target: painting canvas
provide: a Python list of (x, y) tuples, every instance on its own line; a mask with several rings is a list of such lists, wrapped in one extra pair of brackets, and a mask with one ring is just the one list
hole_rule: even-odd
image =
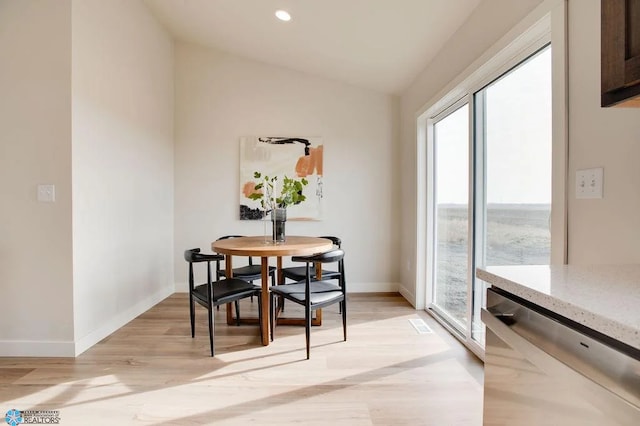
[(278, 176), (278, 181), (282, 182), (284, 176), (297, 179), (305, 177), (309, 183), (304, 188), (303, 193), (306, 197), (305, 201), (297, 205), (291, 206), (287, 209), (287, 220), (320, 220), (322, 213), (323, 185), (323, 147), (321, 138), (313, 137), (268, 137), (249, 136), (240, 138), (240, 220), (261, 220), (264, 214), (259, 201), (251, 200), (246, 196), (255, 186), (254, 172), (259, 172), (263, 175)]

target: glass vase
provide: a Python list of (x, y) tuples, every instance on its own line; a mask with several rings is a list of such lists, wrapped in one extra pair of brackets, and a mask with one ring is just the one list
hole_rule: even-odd
[(287, 216), (285, 208), (277, 208), (271, 211), (272, 227), (272, 239), (274, 243), (278, 243), (285, 242), (286, 238), (285, 233), (285, 225)]
[(262, 211), (262, 216), (261, 220), (263, 224), (263, 243), (266, 244), (271, 244), (272, 242), (272, 238), (269, 232), (268, 231), (268, 222), (270, 222), (271, 221), (268, 215), (268, 211), (264, 208)]

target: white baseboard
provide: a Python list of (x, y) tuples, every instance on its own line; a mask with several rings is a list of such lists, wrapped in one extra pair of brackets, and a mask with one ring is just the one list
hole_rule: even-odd
[(399, 285), (399, 292), (415, 309), (416, 305), (415, 294), (414, 294), (408, 290), (406, 288)]
[(132, 320), (141, 314), (145, 312), (169, 296), (174, 292), (172, 288), (166, 287), (140, 302), (125, 311), (114, 317), (107, 323), (75, 342), (75, 356), (79, 355)]
[(399, 292), (399, 283), (385, 282), (351, 282), (347, 281), (347, 293), (376, 293)]
[(73, 341), (30, 341), (8, 340), (0, 341), (0, 356), (5, 357), (75, 357), (75, 346)]
[(0, 341), (0, 356), (5, 357), (75, 357), (77, 356), (139, 315), (143, 313), (173, 293), (173, 289), (168, 287), (161, 290), (113, 318), (103, 326), (77, 341), (31, 341), (9, 340)]

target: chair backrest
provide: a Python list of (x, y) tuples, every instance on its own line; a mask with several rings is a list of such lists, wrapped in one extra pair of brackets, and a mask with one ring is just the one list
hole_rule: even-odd
[(341, 248), (341, 239), (337, 237), (333, 236), (321, 236), (318, 238), (322, 238), (331, 240), (336, 247)]
[(295, 262), (318, 263), (330, 263), (337, 262), (342, 260), (344, 256), (344, 251), (341, 249), (335, 249), (326, 252), (303, 256), (294, 256), (290, 259)]
[(185, 260), (189, 263), (189, 268), (188, 272), (189, 284), (190, 291), (193, 291), (194, 287), (194, 272), (193, 263), (207, 262), (207, 279), (209, 284), (213, 283), (212, 282), (211, 265), (209, 264), (213, 261), (217, 262), (224, 259), (224, 256), (217, 254), (202, 254), (200, 248), (191, 249), (185, 250), (184, 255)]
[(243, 235), (227, 235), (220, 237), (216, 240), (222, 240), (226, 239), (235, 238), (243, 237)]
[(341, 249), (334, 249), (327, 252), (304, 256), (292, 256), (291, 260), (295, 262), (305, 262), (307, 271), (307, 281), (311, 280), (311, 265), (317, 263), (321, 263), (321, 264), (338, 262), (338, 271), (340, 274), (340, 286), (344, 288), (345, 284), (344, 259), (345, 252)]
[(191, 249), (185, 250), (184, 255), (185, 260), (190, 263), (204, 262), (207, 261), (209, 262), (214, 261), (224, 260), (224, 256), (216, 254), (202, 254), (200, 248)]
[(201, 249), (199, 248), (195, 248), (193, 249), (189, 249), (184, 251), (184, 258), (187, 262), (191, 263), (196, 261), (195, 256), (200, 253)]

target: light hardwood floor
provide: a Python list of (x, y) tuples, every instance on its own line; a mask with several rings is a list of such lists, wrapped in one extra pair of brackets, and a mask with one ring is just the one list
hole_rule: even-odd
[[(226, 326), (223, 308), (216, 315), (216, 358), (209, 357), (206, 310), (196, 306), (196, 339), (190, 337), (187, 294), (174, 294), (76, 358), (0, 358), (0, 410), (59, 410), (61, 425), (245, 425), (249, 424), (366, 425), (481, 425), (483, 364), (423, 311), (416, 311), (399, 295), (350, 295), (348, 308), (348, 341), (343, 343), (340, 319), (336, 306), (324, 310), (323, 325), (311, 330), (311, 360), (305, 360), (304, 328), (299, 326), (278, 326), (275, 341), (266, 347), (260, 345), (257, 325)], [(435, 332), (419, 335), (408, 320), (422, 318)], [(257, 315), (257, 303), (243, 300), (242, 315)], [(287, 304), (286, 315), (300, 313), (293, 304)]]

